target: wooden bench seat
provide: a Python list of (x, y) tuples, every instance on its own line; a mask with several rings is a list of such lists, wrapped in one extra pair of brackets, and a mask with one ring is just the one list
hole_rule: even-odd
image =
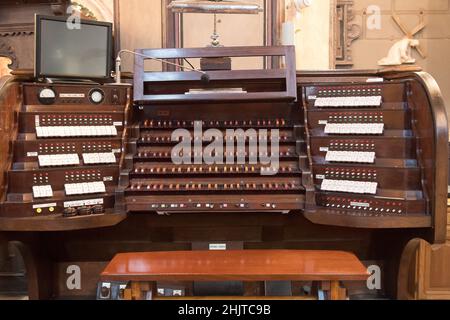
[(242, 251), (185, 251), (163, 252), (126, 253), (116, 255), (103, 272), (101, 276), (103, 281), (114, 281), (131, 282), (132, 298), (137, 299), (143, 298), (142, 292), (156, 292), (156, 282), (161, 281), (241, 281), (248, 282), (271, 281), (304, 281), (329, 282), (331, 299), (337, 299), (342, 296), (339, 292), (339, 281), (366, 281), (368, 277), (367, 270), (355, 255), (347, 252), (333, 251), (305, 251), (283, 250), (244, 250)]

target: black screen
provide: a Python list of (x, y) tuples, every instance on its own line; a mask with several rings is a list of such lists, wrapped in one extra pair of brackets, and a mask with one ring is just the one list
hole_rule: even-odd
[(39, 43), (37, 47), (39, 50), (37, 57), (39, 65), (37, 65), (38, 72), (38, 76), (43, 76), (85, 78), (105, 78), (110, 76), (110, 46), (111, 28), (107, 25), (100, 25), (81, 23), (80, 29), (69, 29), (67, 25), (66, 21), (40, 19), (40, 31), (37, 40)]

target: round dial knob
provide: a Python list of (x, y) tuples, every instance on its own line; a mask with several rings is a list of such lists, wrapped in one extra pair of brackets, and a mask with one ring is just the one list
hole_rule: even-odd
[(38, 97), (39, 102), (46, 105), (50, 105), (56, 102), (56, 93), (53, 89), (49, 88), (44, 88), (39, 92)]
[(99, 89), (95, 89), (90, 92), (90, 101), (95, 104), (99, 104), (103, 102), (105, 96), (103, 91)]

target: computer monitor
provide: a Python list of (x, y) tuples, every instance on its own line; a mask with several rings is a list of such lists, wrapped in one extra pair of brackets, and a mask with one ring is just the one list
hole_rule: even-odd
[(110, 23), (86, 20), (81, 20), (78, 28), (73, 28), (75, 26), (69, 22), (72, 28), (68, 27), (68, 18), (60, 17), (36, 15), (35, 46), (35, 76), (38, 78), (48, 78), (99, 79), (107, 79), (111, 77), (112, 59), (112, 24)]

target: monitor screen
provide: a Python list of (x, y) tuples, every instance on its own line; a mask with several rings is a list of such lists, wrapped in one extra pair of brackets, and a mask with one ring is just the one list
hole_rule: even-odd
[(111, 66), (112, 23), (108, 23), (82, 20), (79, 28), (68, 28), (66, 19), (51, 17), (37, 16), (36, 21), (36, 59), (35, 76), (40, 77), (95, 79), (101, 79), (110, 77)]

